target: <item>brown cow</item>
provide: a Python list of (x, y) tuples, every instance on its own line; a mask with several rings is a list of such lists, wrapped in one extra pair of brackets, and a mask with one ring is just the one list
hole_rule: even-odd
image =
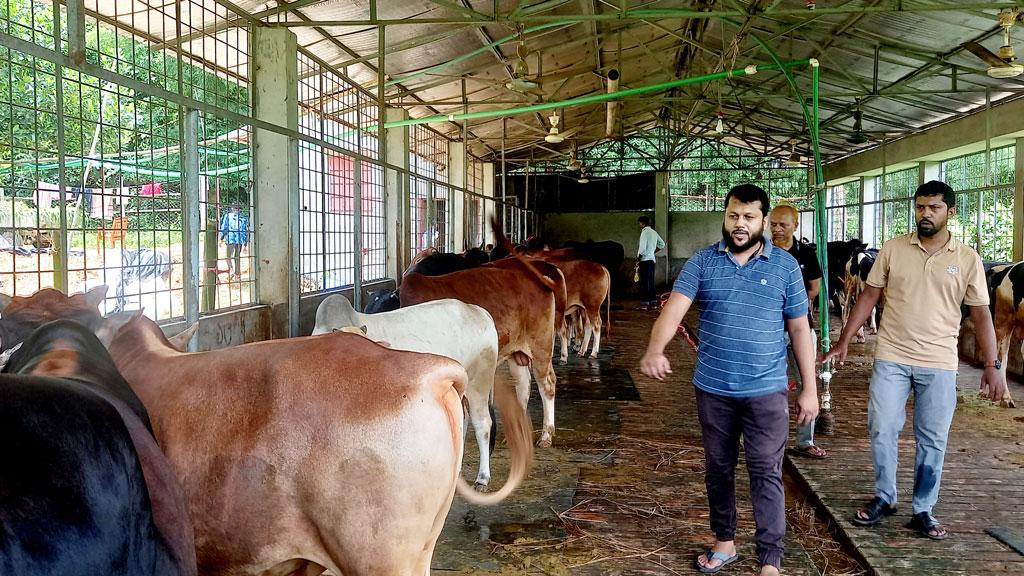
[[(543, 429), (537, 444), (542, 447), (550, 446), (554, 432), (555, 375), (551, 361), (557, 315), (554, 293), (557, 285), (530, 265), (512, 259), (497, 266), (484, 266), (437, 276), (409, 273), (403, 279), (399, 295), (402, 307), (445, 298), (452, 298), (484, 308), (493, 317), (499, 340), (499, 363), (513, 358), (508, 364), (516, 385), (516, 392), (524, 411), (528, 401), (531, 363), (543, 406)], [(556, 268), (554, 274), (561, 276)]]
[[(992, 313), (999, 358), (1001, 362), (1001, 370), (1004, 380), (1006, 376), (1011, 336), (1024, 341), (1024, 262), (994, 266), (986, 272), (990, 301), (990, 309)], [(1007, 387), (1000, 404), (1006, 407), (1016, 407)], [(1024, 343), (1021, 350), (1024, 352)]]
[[(166, 452), (184, 488), (192, 516), (200, 573), (215, 575), (258, 574), (318, 574), (325, 570), (346, 576), (388, 574), (420, 576), (428, 572), (433, 549), (458, 483), (460, 493), (481, 498), (459, 478), (462, 453), (462, 399), (466, 372), (456, 361), (432, 355), (391, 350), (356, 335), (342, 333), (256, 343), (211, 352), (188, 354), (174, 348), (154, 322), (137, 314), (123, 313), (101, 323), (99, 333), (114, 334), (109, 345), (111, 356), (150, 414), (156, 438)], [(509, 482), (519, 482), (526, 473), (526, 461), (515, 453), (529, 447), (530, 429), (512, 394), (499, 387), (495, 396), (513, 455)], [(0, 325), (11, 321), (5, 313)]]
[(592, 337), (594, 343), (590, 358), (596, 358), (600, 348), (600, 334), (603, 323), (600, 312), (602, 304), (607, 300), (609, 324), (610, 327), (611, 283), (611, 275), (603, 265), (587, 260), (564, 259), (546, 256), (544, 252), (538, 252), (536, 256), (556, 266), (562, 271), (565, 278), (566, 290), (566, 310), (558, 331), (561, 341), (561, 362), (566, 363), (568, 359), (568, 324), (564, 318), (579, 313), (583, 323), (583, 338), (578, 354), (581, 358), (585, 356)]
[(0, 338), (4, 349), (9, 349), (26, 340), (35, 329), (50, 321), (61, 319), (72, 320), (84, 325), (94, 331), (100, 326), (101, 318), (98, 309), (105, 297), (108, 290), (106, 284), (82, 293), (75, 294), (69, 297), (54, 288), (45, 288), (28, 297), (10, 296), (0, 293), (0, 311), (3, 320), (0, 324)]

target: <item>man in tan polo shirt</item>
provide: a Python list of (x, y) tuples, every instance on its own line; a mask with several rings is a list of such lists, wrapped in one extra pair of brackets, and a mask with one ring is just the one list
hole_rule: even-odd
[(934, 539), (945, 539), (949, 532), (930, 514), (937, 501), (948, 434), (956, 404), (956, 375), (959, 362), (957, 344), (962, 304), (968, 306), (985, 363), (980, 386), (982, 395), (998, 402), (1007, 386), (999, 369), (984, 270), (978, 254), (955, 239), (946, 228), (947, 219), (955, 213), (955, 193), (947, 184), (932, 180), (920, 186), (914, 195), (917, 232), (896, 237), (884, 244), (869, 275), (866, 290), (861, 294), (835, 346), (822, 359), (844, 363), (849, 342), (885, 289), (886, 303), (877, 339), (875, 359), (869, 391), (868, 424), (875, 475), (875, 495), (852, 519), (855, 524), (871, 527), (896, 511), (897, 440), (904, 424), (907, 398), (912, 390), (915, 398), (913, 425), (916, 443), (915, 481), (912, 501), (913, 515), (909, 525), (922, 535)]

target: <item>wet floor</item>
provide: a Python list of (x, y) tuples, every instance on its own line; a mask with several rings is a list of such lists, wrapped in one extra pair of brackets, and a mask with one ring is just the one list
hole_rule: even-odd
[[(613, 334), (596, 360), (571, 357), (568, 366), (555, 366), (559, 377), (556, 404), (556, 434), (553, 448), (538, 449), (534, 468), (524, 485), (504, 503), (493, 507), (471, 506), (456, 498), (434, 554), (434, 573), (487, 574), (694, 574), (693, 559), (710, 540), (703, 477), (703, 458), (690, 378), (694, 359), (692, 350), (675, 341), (668, 352), (675, 373), (664, 383), (642, 377), (636, 368), (655, 315), (649, 312), (615, 311)], [(860, 567), (839, 548), (825, 523), (799, 494), (790, 494), (790, 530), (784, 574), (861, 573)], [(744, 470), (738, 474), (740, 564), (730, 569), (732, 573), (757, 573), (752, 543), (753, 525)], [(502, 446), (500, 440), (492, 460), (492, 485), (499, 486), (507, 475), (507, 450)], [(477, 449), (471, 436), (467, 444), (463, 476), (470, 479), (476, 476)], [(536, 428), (541, 420), (540, 405), (534, 389), (529, 408)], [(510, 385), (506, 370), (500, 368), (497, 385)]]

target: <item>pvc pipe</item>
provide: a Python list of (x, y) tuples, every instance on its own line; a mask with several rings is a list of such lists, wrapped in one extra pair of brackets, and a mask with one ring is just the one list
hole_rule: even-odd
[[(606, 117), (606, 137), (613, 137), (615, 134), (615, 130), (618, 118), (618, 103), (610, 100), (607, 104)], [(618, 69), (610, 69), (607, 75), (607, 93), (611, 94), (618, 91), (620, 75)]]
[(452, 121), (501, 117), (527, 113), (538, 112), (579, 105), (606, 102), (646, 93), (662, 91), (678, 87), (715, 80), (747, 75), (761, 71), (780, 70), (806, 65), (811, 62), (807, 58), (780, 63), (751, 66), (694, 77), (670, 81), (653, 85), (622, 90), (611, 93), (593, 94), (556, 102), (546, 102), (503, 110), (494, 110), (455, 114), (439, 115), (389, 122), (382, 125), (367, 126), (364, 131), (377, 131), (382, 127), (386, 129), (398, 127)]

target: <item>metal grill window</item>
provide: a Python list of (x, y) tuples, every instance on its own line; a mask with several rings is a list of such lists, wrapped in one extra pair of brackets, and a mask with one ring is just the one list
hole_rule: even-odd
[(949, 229), (957, 239), (977, 250), (985, 261), (1008, 261), (1012, 259), (1014, 196), (1014, 174), (1015, 150), (1013, 145), (991, 150), (986, 164), (986, 152), (981, 152), (955, 158), (942, 162), (939, 177), (957, 192), (956, 217), (950, 220)]
[[(4, 48), (0, 53), (0, 113), (9, 146), (0, 147), (0, 188), (4, 188), (0, 206), (0, 291), (21, 296), (50, 285), (73, 293), (104, 283), (111, 287), (103, 311), (144, 308), (146, 315), (159, 320), (184, 316), (184, 240), (183, 223), (184, 111), (177, 103), (135, 92), (132, 88), (64, 68), (58, 83), (55, 65)], [(131, 0), (117, 0), (85, 13), (84, 56), (90, 64), (129, 78), (249, 115), (247, 78), (246, 28), (227, 22), (238, 18), (212, 0), (181, 4), (182, 16), (179, 24), (171, 7), (154, 14), (139, 13)], [(249, 171), (248, 127), (203, 114), (200, 121), (200, 191), (211, 222), (217, 218), (217, 196), (207, 202), (206, 193), (241, 199), (248, 211)], [(7, 32), (53, 50), (53, 3), (7, 2), (0, 7), (0, 26)], [(252, 302), (252, 275), (245, 265), (235, 287), (219, 284), (217, 274), (199, 276), (207, 295), (201, 308), (210, 310)], [(60, 51), (70, 52), (67, 11), (61, 6)], [(214, 253), (200, 265), (215, 271), (224, 260)], [(197, 32), (213, 27), (219, 32), (200, 39)], [(180, 54), (175, 38), (195, 34), (195, 39), (182, 39)]]
[(772, 204), (789, 203), (801, 210), (810, 208), (813, 204), (807, 185), (807, 168), (785, 168), (778, 159), (759, 155), (751, 151), (715, 142), (696, 140), (682, 159), (674, 161), (670, 168), (670, 210), (675, 211), (722, 211), (725, 197), (729, 189), (739, 184), (750, 183), (759, 185), (768, 192)]
[(861, 215), (860, 192), (860, 180), (846, 183), (830, 187), (827, 192), (827, 205), (826, 209), (829, 241), (840, 241), (860, 237), (861, 233), (860, 226)]
[(409, 234), (411, 257), (429, 247), (445, 251), (451, 250), (451, 231), (452, 211), (449, 187), (444, 184), (448, 182), (447, 171), (449, 154), (448, 139), (424, 125), (415, 125), (410, 128), (410, 222)]
[(913, 194), (918, 185), (918, 171), (916, 167), (893, 172), (876, 177), (877, 192), (874, 199), (865, 198), (864, 211), (871, 214), (864, 217), (874, 223), (873, 231), (865, 230), (866, 242), (875, 247), (881, 247), (884, 242), (893, 237), (910, 232), (914, 222)]
[(205, 114), (200, 114), (199, 127), (199, 169), (200, 230), (199, 249), (202, 263), (200, 273), (201, 310), (205, 311), (250, 304), (256, 301), (255, 284), (255, 261), (252, 250), (256, 240), (252, 217), (254, 211), (250, 155), (251, 128)]
[[(376, 123), (377, 108), (371, 97), (348, 78), (324, 65), (301, 49), (298, 58), (300, 131), (339, 147), (344, 151), (300, 141), (299, 168), (300, 215), (300, 259), (301, 291), (305, 293), (334, 289), (353, 285), (355, 281), (356, 187), (358, 182), (360, 194), (362, 279), (368, 282), (386, 277), (386, 240), (383, 171), (377, 161), (379, 149), (377, 137), (364, 129)], [(369, 157), (371, 161), (359, 160), (359, 155)]]

